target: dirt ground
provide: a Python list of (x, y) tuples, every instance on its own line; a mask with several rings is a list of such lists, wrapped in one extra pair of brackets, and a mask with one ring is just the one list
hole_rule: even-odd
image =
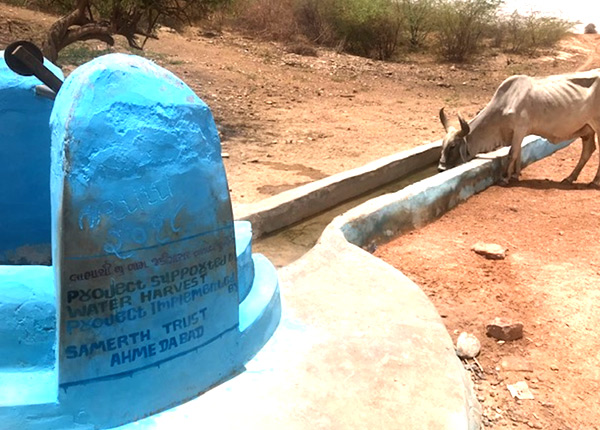
[[(600, 42), (599, 35), (580, 35), (565, 42), (562, 50), (532, 59), (499, 53), (475, 63), (466, 65), (440, 64), (429, 56), (412, 55), (401, 63), (386, 63), (338, 53), (332, 50), (318, 49), (317, 57), (292, 54), (281, 44), (261, 41), (227, 30), (218, 32), (189, 27), (182, 35), (163, 28), (159, 33), (159, 40), (149, 40), (145, 54), (183, 79), (211, 107), (221, 134), (224, 159), (234, 205), (254, 202), (286, 190), (440, 138), (443, 130), (438, 118), (438, 110), (445, 105), (449, 117), (460, 111), (467, 118), (474, 116), (487, 102), (500, 82), (511, 74), (524, 73), (539, 75), (559, 73), (600, 66), (595, 52)], [(41, 33), (56, 17), (0, 4), (0, 50), (12, 40), (29, 37), (39, 42)], [(104, 43), (90, 43), (91, 48), (106, 49)]]
[[(577, 161), (581, 145), (576, 143), (560, 152), (525, 169), (520, 183), (505, 187), (495, 186), (469, 200), (426, 227), (398, 238), (378, 249), (376, 255), (398, 268), (422, 287), (437, 308), (454, 340), (463, 331), (475, 334), (482, 343), (482, 350), (478, 360), (484, 370), (483, 378), (473, 375), (489, 428), (600, 429), (600, 423), (600, 337), (597, 330), (600, 322), (600, 244), (596, 238), (600, 236), (600, 208), (599, 191), (580, 184), (572, 186), (561, 184)], [(485, 326), (496, 317), (503, 317), (524, 323), (524, 337), (520, 340), (503, 343), (487, 337)], [(471, 247), (477, 242), (493, 243), (509, 249), (505, 260), (488, 260), (472, 251)], [(535, 398), (531, 400), (514, 400), (506, 387), (519, 381), (526, 381)], [(593, 179), (597, 166), (595, 156), (581, 178), (583, 182)]]
[[(443, 316), (454, 340), (462, 330), (476, 334), (482, 342), (481, 362), (484, 380), (474, 375), (488, 428), (600, 429), (600, 340), (598, 335), (600, 292), (600, 214), (599, 191), (580, 186), (564, 186), (559, 183), (575, 164), (580, 142), (524, 170), (521, 183), (504, 188), (492, 187), (423, 229), (401, 237), (379, 249), (376, 254), (404, 272), (424, 289)], [(147, 55), (182, 78), (211, 107), (221, 134), (225, 163), (234, 206), (253, 202), (289, 189), (440, 138), (442, 131), (437, 112), (444, 105), (449, 116), (459, 112), (471, 119), (487, 102), (500, 82), (511, 74), (545, 75), (600, 67), (600, 35), (577, 35), (566, 40), (560, 50), (532, 59), (499, 53), (468, 65), (441, 64), (429, 57), (414, 54), (401, 63), (382, 63), (318, 48), (318, 57), (294, 55), (281, 44), (259, 41), (232, 31), (210, 32), (191, 27), (182, 34), (162, 30), (159, 39), (148, 42)], [(40, 31), (56, 18), (0, 4), (0, 49), (15, 38), (39, 38)], [(502, 344), (485, 337), (485, 324), (500, 315), (524, 322), (524, 339)], [(508, 257), (501, 261), (488, 261), (469, 250), (478, 241), (497, 243), (509, 249)], [(519, 401), (511, 398), (505, 385), (525, 379), (536, 399)], [(581, 180), (592, 180), (597, 159), (594, 155)]]

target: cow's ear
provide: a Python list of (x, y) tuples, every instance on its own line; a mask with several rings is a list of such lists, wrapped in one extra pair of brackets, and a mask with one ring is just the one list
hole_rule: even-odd
[(461, 131), (459, 135), (461, 137), (465, 137), (469, 134), (470, 130), (470, 126), (469, 125), (459, 114), (458, 116), (461, 127)]
[(468, 148), (467, 143), (464, 139), (459, 145), (459, 150), (460, 156), (463, 162), (467, 162), (470, 161), (470, 154)]
[(446, 132), (448, 132), (448, 120), (444, 112), (444, 108), (441, 108), (439, 112), (439, 116), (442, 124)]

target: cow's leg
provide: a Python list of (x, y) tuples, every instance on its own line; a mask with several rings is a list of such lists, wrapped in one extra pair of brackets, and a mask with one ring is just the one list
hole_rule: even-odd
[(595, 150), (596, 149), (595, 136), (595, 132), (591, 128), (586, 126), (582, 134), (580, 134), (582, 141), (582, 149), (579, 161), (570, 175), (561, 182), (570, 184), (576, 181), (583, 168), (586, 164)]
[(521, 154), (522, 142), (525, 136), (525, 132), (515, 130), (513, 134), (511, 143), (511, 147), (508, 158), (508, 163), (505, 176), (502, 180), (503, 183), (508, 183), (512, 179), (518, 180), (520, 174), (521, 168)]
[[(599, 140), (598, 143), (600, 149), (600, 117), (596, 117), (591, 122), (590, 120), (588, 128), (592, 128)], [(590, 185), (595, 187), (600, 188), (600, 164), (599, 164), (597, 172), (595, 176)], [(594, 145), (595, 149), (595, 142), (594, 144), (595, 136), (591, 137), (591, 141), (590, 145)], [(599, 158), (600, 156), (600, 151), (599, 152)]]
[[(590, 184), (590, 186), (594, 186), (595, 187), (600, 188), (600, 149), (599, 151), (599, 164), (597, 172), (594, 178)], [(598, 140), (599, 150), (600, 148), (600, 120), (593, 125), (593, 127), (596, 133), (596, 136), (598, 136)]]

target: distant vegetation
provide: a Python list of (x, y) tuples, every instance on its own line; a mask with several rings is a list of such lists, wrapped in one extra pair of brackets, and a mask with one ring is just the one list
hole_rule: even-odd
[(590, 23), (586, 25), (584, 29), (584, 34), (597, 34), (597, 32), (596, 27), (594, 23)]
[[(176, 27), (213, 15), (212, 26), (219, 26), (227, 23), (259, 37), (288, 43), (294, 52), (312, 52), (310, 46), (321, 45), (358, 55), (383, 60), (399, 59), (411, 52), (433, 52), (443, 61), (466, 62), (490, 49), (525, 55), (537, 55), (541, 50), (552, 48), (570, 31), (574, 23), (562, 19), (537, 15), (500, 14), (501, 0), (186, 0), (4, 0), (9, 3), (23, 5), (62, 14), (66, 17), (54, 24), (47, 35), (44, 50), (46, 56), (52, 59), (63, 49), (75, 41), (97, 39), (112, 43), (114, 34), (124, 36), (132, 47), (141, 48), (148, 37), (154, 37), (157, 26), (161, 24)], [(596, 31), (590, 24), (588, 32)]]
[(238, 24), (255, 33), (282, 41), (297, 41), (302, 38), (314, 43), (335, 47), (347, 52), (383, 60), (390, 60), (414, 51), (435, 52), (444, 60), (459, 62), (469, 61), (489, 47), (519, 54), (535, 55), (542, 49), (553, 48), (569, 31), (575, 23), (557, 18), (540, 16), (536, 14), (522, 15), (516, 13), (507, 16), (500, 14), (501, 0), (238, 0), (235, 4)]

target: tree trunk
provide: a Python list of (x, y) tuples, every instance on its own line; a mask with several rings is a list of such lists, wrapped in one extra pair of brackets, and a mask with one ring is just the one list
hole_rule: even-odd
[[(151, 13), (154, 6), (145, 5), (141, 2), (130, 7), (125, 7), (119, 2), (115, 2), (111, 11), (109, 20), (96, 20), (92, 14), (93, 0), (77, 0), (76, 9), (57, 20), (50, 28), (42, 45), (42, 51), (45, 57), (55, 63), (60, 51), (74, 42), (88, 40), (100, 40), (112, 46), (115, 42), (113, 36), (115, 34), (124, 36), (131, 47), (139, 49), (143, 47), (138, 44), (136, 36), (140, 35), (145, 36), (146, 40), (151, 37), (155, 37), (151, 33), (160, 15), (165, 13), (163, 9), (156, 9), (154, 18)], [(147, 31), (140, 28), (140, 21), (145, 17), (149, 19)]]
[(42, 51), (45, 57), (49, 59), (50, 61), (55, 62), (58, 56), (58, 52), (63, 48), (62, 43), (71, 25), (84, 25), (88, 20), (84, 13), (89, 6), (89, 0), (78, 0), (76, 8), (74, 11), (56, 21), (50, 28), (42, 45)]

